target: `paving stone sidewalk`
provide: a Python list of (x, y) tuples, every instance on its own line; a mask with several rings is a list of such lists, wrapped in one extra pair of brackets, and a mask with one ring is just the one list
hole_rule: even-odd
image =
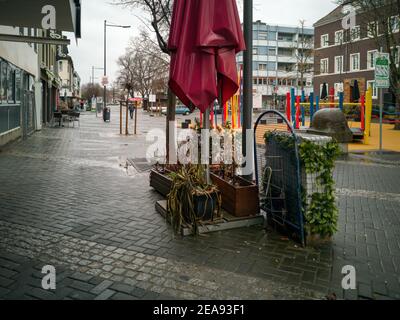
[[(15, 143), (0, 151), (0, 298), (7, 299), (320, 299), (334, 292), (339, 299), (400, 299), (400, 168), (391, 157), (391, 163), (365, 162), (353, 159), (345, 159), (338, 162), (335, 175), (340, 213), (339, 231), (332, 243), (320, 248), (302, 248), (272, 231), (267, 231), (261, 226), (216, 233), (196, 238), (175, 238), (170, 228), (155, 211), (153, 203), (161, 197), (148, 187), (148, 175), (126, 167), (126, 159), (142, 158), (150, 142), (146, 142), (146, 132), (155, 127), (164, 128), (165, 118), (140, 114), (139, 136), (120, 137), (114, 109), (111, 124), (106, 124), (92, 114), (83, 114), (80, 128), (46, 128), (25, 141)], [(41, 289), (41, 268), (49, 263), (57, 268), (57, 290), (53, 292)], [(341, 289), (342, 267), (350, 264), (357, 268), (358, 290), (345, 292)]]

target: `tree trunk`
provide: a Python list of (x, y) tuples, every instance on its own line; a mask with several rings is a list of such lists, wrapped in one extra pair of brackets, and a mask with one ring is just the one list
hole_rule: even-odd
[[(169, 164), (172, 157), (171, 158), (170, 150), (176, 154), (174, 141), (177, 138), (173, 135), (172, 134), (170, 138), (170, 127), (169, 125), (171, 121), (175, 121), (176, 117), (176, 97), (169, 87), (168, 89), (168, 104), (167, 109), (166, 130), (166, 149), (167, 163)], [(171, 143), (171, 149), (170, 146), (170, 141)]]

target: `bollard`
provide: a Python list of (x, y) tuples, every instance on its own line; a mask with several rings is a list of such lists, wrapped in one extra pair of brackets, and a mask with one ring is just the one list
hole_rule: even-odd
[(122, 112), (123, 108), (123, 104), (121, 100), (120, 102), (120, 135), (122, 135), (123, 128), (121, 127), (123, 127), (122, 124), (123, 110)]
[(330, 100), (331, 103), (330, 108), (334, 108), (335, 107), (334, 102), (335, 104), (335, 92), (334, 87), (332, 87), (330, 88), (330, 92), (329, 96)]
[(344, 94), (345, 93), (341, 92), (339, 94), (339, 108), (342, 112), (344, 108), (343, 103), (344, 105)]
[(365, 122), (365, 96), (362, 96), (361, 99), (361, 127), (362, 131), (366, 132), (365, 131), (365, 127), (366, 129)]
[(295, 113), (296, 115), (295, 103), (296, 99), (295, 94), (295, 90), (293, 87), (291, 90), (291, 115), (292, 117), (291, 122), (294, 123), (295, 123)]
[(286, 113), (287, 119), (290, 123), (291, 119), (291, 95), (289, 91), (286, 96)]
[(311, 124), (314, 116), (314, 93), (310, 93), (310, 126), (311, 128)]
[(296, 99), (296, 120), (295, 118), (296, 122), (296, 129), (300, 129), (300, 100), (301, 102), (300, 96), (297, 96)]

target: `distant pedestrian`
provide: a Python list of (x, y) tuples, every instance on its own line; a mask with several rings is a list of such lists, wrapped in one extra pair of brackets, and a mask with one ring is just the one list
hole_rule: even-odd
[(129, 108), (130, 116), (131, 120), (133, 120), (135, 108), (133, 104), (129, 104)]

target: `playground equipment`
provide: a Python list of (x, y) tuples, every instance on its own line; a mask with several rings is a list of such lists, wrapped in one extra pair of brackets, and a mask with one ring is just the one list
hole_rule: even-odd
[(296, 130), (306, 126), (306, 107), (309, 107), (310, 119), (310, 126), (314, 117), (315, 113), (324, 108), (337, 108), (344, 112), (344, 107), (359, 107), (360, 109), (361, 124), (360, 128), (350, 128), (353, 134), (353, 140), (363, 140), (364, 144), (368, 144), (370, 135), (372, 115), (372, 89), (370, 88), (367, 90), (365, 95), (360, 98), (360, 102), (352, 103), (348, 103), (344, 102), (344, 94), (342, 91), (338, 96), (338, 100), (335, 100), (335, 95), (334, 88), (330, 89), (329, 101), (325, 102), (321, 102), (319, 96), (315, 96), (311, 93), (307, 103), (304, 93), (300, 96), (295, 96), (295, 90), (294, 88), (287, 94), (286, 103), (286, 114), (287, 118), (293, 125)]

